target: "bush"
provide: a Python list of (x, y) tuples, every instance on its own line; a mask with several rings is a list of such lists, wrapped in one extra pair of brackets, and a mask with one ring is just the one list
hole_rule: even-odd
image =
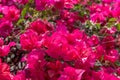
[(120, 1), (118, 0), (1, 0), (0, 3), (0, 80), (120, 80), (120, 5), (119, 7)]

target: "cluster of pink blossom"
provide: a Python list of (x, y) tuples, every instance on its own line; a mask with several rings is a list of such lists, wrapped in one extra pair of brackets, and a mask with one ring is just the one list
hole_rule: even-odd
[(105, 21), (109, 18), (115, 18), (119, 19), (120, 13), (119, 9), (120, 11), (120, 5), (119, 7), (120, 1), (118, 0), (104, 0), (99, 4), (94, 3), (90, 6), (89, 10), (90, 8), (90, 14), (91, 16), (90, 17), (92, 21), (97, 22), (101, 22)]
[[(120, 21), (120, 0), (0, 0), (0, 80), (120, 80)], [(19, 69), (19, 64), (25, 62), (25, 66), (21, 69)], [(17, 65), (17, 67), (14, 66)]]
[(62, 10), (60, 9), (67, 8), (73, 8), (74, 5), (80, 2), (80, 0), (35, 0), (36, 5), (36, 9), (39, 10), (43, 10), (47, 8), (49, 8), (53, 6), (57, 9)]

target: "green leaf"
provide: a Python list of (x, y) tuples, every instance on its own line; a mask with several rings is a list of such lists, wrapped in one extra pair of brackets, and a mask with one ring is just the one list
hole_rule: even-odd
[(23, 17), (22, 19), (19, 19), (17, 23), (17, 25), (18, 25), (24, 21)]
[(80, 4), (76, 4), (78, 5), (75, 5), (73, 9), (76, 10), (80, 10), (81, 9), (81, 5)]
[(29, 6), (29, 4), (26, 4), (23, 9), (21, 13), (21, 18), (24, 18), (28, 10)]
[(109, 22), (108, 21), (107, 26), (108, 28), (112, 27), (113, 23)]
[(110, 17), (109, 22), (115, 22), (116, 20), (116, 18), (111, 18)]
[(29, 0), (29, 3), (31, 3), (35, 0)]
[(120, 31), (120, 23), (118, 23), (117, 26), (117, 30)]
[(99, 23), (94, 24), (96, 25), (97, 29), (100, 29), (100, 25), (102, 24)]
[(0, 14), (0, 18), (3, 18), (3, 16), (4, 15)]
[(120, 66), (120, 62), (118, 61), (117, 61), (114, 63), (118, 66)]

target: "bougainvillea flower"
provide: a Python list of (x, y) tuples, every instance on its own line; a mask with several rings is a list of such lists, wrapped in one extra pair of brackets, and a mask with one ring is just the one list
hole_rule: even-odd
[(116, 77), (112, 74), (109, 74), (101, 70), (102, 71), (97, 72), (93, 72), (94, 79), (97, 80), (95, 79), (100, 80), (118, 80), (120, 79)]
[(109, 49), (110, 48), (114, 48), (115, 46), (115, 40), (113, 36), (108, 36), (104, 37), (104, 39), (102, 40), (102, 44), (104, 47), (105, 48)]
[(58, 80), (81, 80), (82, 75), (85, 71), (86, 70), (71, 68), (73, 67), (68, 67), (64, 68), (64, 70), (60, 77), (59, 76)]
[(11, 80), (13, 76), (11, 75), (9, 66), (6, 64), (1, 62), (1, 58), (0, 60), (0, 79), (3, 80)]
[(60, 10), (64, 8), (64, 4), (65, 0), (54, 0), (54, 4), (55, 8)]
[(37, 21), (33, 21), (30, 25), (30, 29), (34, 30), (35, 31), (39, 34), (45, 33), (45, 32), (47, 29), (46, 25), (41, 21), (39, 20), (35, 20)]
[(25, 71), (21, 71), (17, 72), (17, 73), (13, 78), (12, 80), (26, 80), (26, 76)]
[(20, 15), (20, 10), (18, 9), (14, 6), (4, 6), (2, 9), (3, 15), (4, 13), (4, 18), (7, 20), (13, 21), (17, 21), (19, 19)]
[(3, 39), (1, 37), (0, 39), (0, 45), (1, 47), (4, 43)]
[(7, 45), (3, 45), (3, 43), (0, 47), (0, 56), (4, 56), (8, 55), (9, 51), (10, 53), (10, 48), (16, 45), (16, 43), (15, 42), (11, 42)]
[(27, 50), (31, 50), (37, 47), (38, 46), (37, 43), (39, 39), (39, 38), (38, 34), (34, 31), (29, 29), (30, 30), (28, 30), (23, 34), (20, 36), (20, 42), (23, 49)]
[(38, 10), (42, 10), (40, 11), (44, 10), (48, 7), (50, 7), (50, 6), (53, 1), (51, 0), (35, 0), (36, 9)]
[(9, 36), (12, 31), (13, 27), (12, 23), (9, 21), (2, 21), (2, 23), (0, 23), (0, 36), (5, 37)]
[(27, 62), (28, 64), (26, 68), (31, 72), (28, 74), (32, 75), (29, 77), (32, 78), (34, 80), (45, 80), (44, 66), (46, 63), (44, 59), (44, 53), (40, 50), (34, 50), (31, 52), (30, 53), (27, 58)]
[(25, 4), (28, 3), (29, 0), (14, 0), (12, 1), (17, 2), (21, 4)]

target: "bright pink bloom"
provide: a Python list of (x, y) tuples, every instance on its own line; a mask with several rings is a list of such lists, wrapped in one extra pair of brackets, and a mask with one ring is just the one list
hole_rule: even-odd
[(102, 2), (106, 3), (110, 3), (116, 0), (102, 0)]
[(7, 45), (10, 47), (12, 47), (16, 45), (16, 43), (15, 42), (11, 42)]
[(22, 47), (22, 49), (27, 50), (31, 50), (37, 47), (38, 45), (39, 36), (38, 35), (35, 31), (28, 29), (30, 30), (28, 30), (23, 34), (20, 36), (20, 43)]
[(75, 4), (79, 3), (80, 0), (63, 0), (65, 1), (64, 6), (65, 4), (65, 8), (73, 8)]
[(46, 26), (41, 20), (35, 20), (37, 21), (33, 21), (30, 25), (30, 29), (34, 30), (35, 31), (39, 34), (45, 33), (46, 29), (47, 31), (47, 26), (46, 28), (47, 24)]
[(56, 32), (53, 34), (52, 35), (52, 36), (47, 38), (45, 42), (45, 46), (48, 48), (47, 51), (48, 55), (49, 55), (54, 58), (57, 58), (65, 55), (62, 54), (65, 54), (68, 47), (68, 44), (66, 38), (65, 39), (64, 35), (60, 34), (62, 33)]
[(3, 11), (4, 17), (6, 20), (14, 21), (17, 21), (19, 19), (20, 15), (20, 10), (19, 10), (14, 6), (3, 6), (2, 13)]
[(99, 44), (99, 37), (98, 39), (97, 35), (92, 35), (88, 40), (89, 45), (91, 46), (95, 46)]
[(112, 56), (106, 55), (105, 54), (104, 59), (113, 63), (117, 61), (117, 57), (116, 56)]
[(100, 5), (96, 4), (92, 4), (92, 6), (90, 8), (90, 16), (92, 21), (95, 22), (102, 22), (106, 20), (106, 18), (110, 17), (111, 13), (111, 7), (109, 5), (105, 5), (99, 4)]
[(81, 80), (82, 75), (85, 71), (86, 70), (71, 68), (73, 67), (68, 67), (64, 68), (64, 70), (60, 77), (59, 76), (58, 80)]
[(102, 55), (106, 54), (106, 50), (102, 47), (104, 46), (98, 45), (100, 46), (97, 46), (95, 51), (96, 55), (96, 58), (101, 58)]
[(0, 47), (0, 56), (4, 56), (8, 55), (8, 54), (10, 51), (10, 47), (7, 45), (3, 45), (5, 46)]
[(7, 54), (11, 51), (10, 50), (11, 47), (16, 45), (16, 43), (15, 42), (11, 42), (7, 45), (3, 45), (3, 43), (0, 47), (0, 56), (4, 56), (9, 55)]
[(26, 75), (29, 77), (27, 78), (31, 78), (33, 80), (45, 80), (45, 75), (44, 66), (46, 63), (44, 59), (44, 53), (40, 50), (32, 50), (34, 51), (30, 52), (27, 58), (27, 63), (28, 63), (26, 67), (29, 72), (30, 73), (26, 73)]

